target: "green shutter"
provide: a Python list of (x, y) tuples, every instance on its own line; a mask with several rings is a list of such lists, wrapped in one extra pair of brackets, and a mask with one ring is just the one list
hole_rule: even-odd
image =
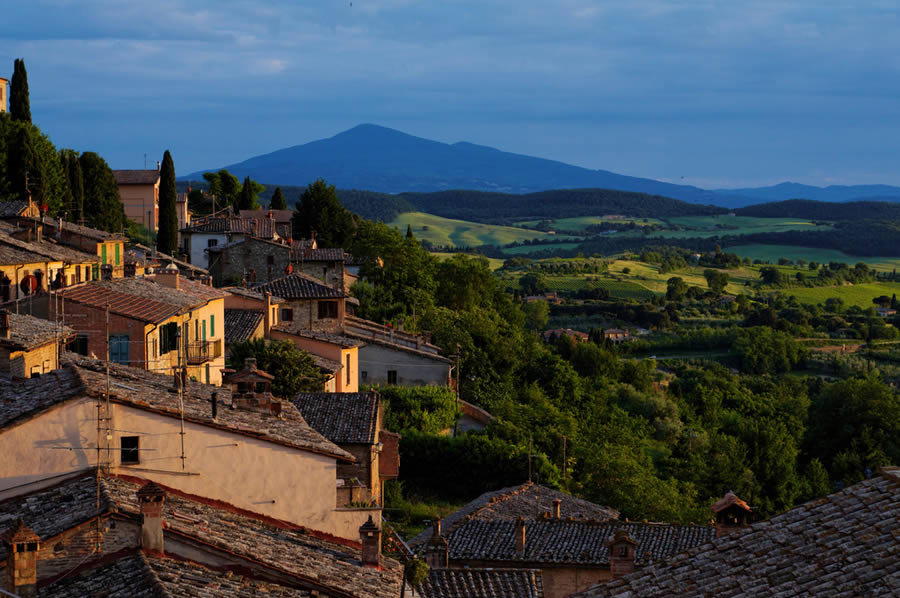
[(120, 265), (120, 247), (118, 243), (115, 246), (115, 265), (118, 266)]
[(105, 243), (102, 245), (101, 254), (102, 264), (106, 264), (107, 262), (107, 247)]
[(211, 338), (215, 336), (215, 321), (214, 314), (210, 314), (210, 336)]

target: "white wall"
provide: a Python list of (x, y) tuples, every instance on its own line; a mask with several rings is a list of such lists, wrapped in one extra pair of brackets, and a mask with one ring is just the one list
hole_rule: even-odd
[[(358, 353), (359, 367), (359, 383), (364, 384), (382, 384), (387, 382), (387, 371), (392, 370), (398, 371), (397, 385), (417, 386), (431, 384), (440, 385), (448, 385), (450, 364), (436, 361), (400, 350), (393, 349), (375, 343), (371, 343), (359, 348)], [(366, 372), (366, 378), (362, 377), (362, 372)]]

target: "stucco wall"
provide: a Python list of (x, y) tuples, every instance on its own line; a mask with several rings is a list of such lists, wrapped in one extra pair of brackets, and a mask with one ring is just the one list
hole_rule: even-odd
[(119, 193), (123, 206), (126, 218), (138, 223), (152, 231), (156, 230), (158, 226), (158, 184), (148, 185), (118, 185)]
[(397, 372), (397, 385), (419, 386), (432, 384), (446, 386), (449, 382), (449, 376), (450, 364), (436, 361), (400, 350), (373, 343), (369, 343), (359, 349), (359, 368), (360, 372), (366, 372), (365, 376), (360, 373), (360, 379), (363, 384), (387, 384), (389, 369)]
[(41, 374), (47, 373), (57, 368), (57, 353), (55, 343), (51, 342), (41, 347), (36, 348), (30, 351), (15, 351), (11, 353), (0, 347), (0, 372), (8, 372), (18, 378), (30, 378), (34, 373)]

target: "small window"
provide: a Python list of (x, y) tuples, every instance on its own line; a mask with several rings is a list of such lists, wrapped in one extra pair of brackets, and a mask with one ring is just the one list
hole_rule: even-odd
[(217, 239), (209, 239), (208, 238), (207, 243), (208, 248), (215, 247), (219, 244)]
[(621, 546), (620, 548), (619, 546), (618, 556), (623, 557), (628, 557), (628, 547), (626, 546)]
[(367, 371), (363, 371), (360, 371), (360, 376), (361, 380), (366, 381), (367, 379)]
[(388, 384), (393, 384), (391, 385), (397, 384), (397, 378), (398, 378), (396, 370), (388, 370), (387, 375), (387, 380)]
[(333, 319), (338, 317), (338, 306), (336, 301), (318, 301), (318, 319)]
[(86, 356), (88, 355), (88, 334), (78, 334), (74, 339), (67, 344), (66, 349), (67, 351)]
[(281, 321), (293, 321), (293, 309), (289, 308), (282, 308), (280, 318)]
[(121, 444), (120, 459), (121, 464), (136, 464), (140, 463), (139, 450), (139, 436), (125, 436), (120, 439)]

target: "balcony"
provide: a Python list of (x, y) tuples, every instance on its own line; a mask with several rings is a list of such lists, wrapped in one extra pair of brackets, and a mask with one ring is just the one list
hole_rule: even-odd
[(188, 343), (186, 349), (188, 365), (198, 365), (212, 361), (222, 356), (222, 339), (211, 341), (203, 341)]

